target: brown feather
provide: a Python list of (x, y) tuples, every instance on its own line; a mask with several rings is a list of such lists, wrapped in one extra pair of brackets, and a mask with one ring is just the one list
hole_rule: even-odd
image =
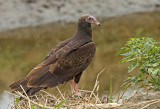
[(9, 86), (11, 89), (15, 89), (19, 87), (21, 85), (25, 85), (28, 81), (29, 80), (25, 78), (20, 80), (19, 80), (15, 82)]
[[(70, 79), (74, 78), (77, 74), (81, 72), (85, 69), (86, 69), (94, 55), (95, 51), (95, 44), (92, 42), (90, 42), (80, 47), (76, 50), (72, 51), (69, 55), (56, 61), (56, 63), (52, 64), (51, 65), (50, 71), (41, 76), (36, 76), (39, 78), (30, 78), (29, 83), (28, 81), (28, 86), (37, 87), (47, 87), (54, 86), (58, 84), (61, 84), (67, 81)], [(89, 51), (85, 52), (83, 52), (87, 50)]]

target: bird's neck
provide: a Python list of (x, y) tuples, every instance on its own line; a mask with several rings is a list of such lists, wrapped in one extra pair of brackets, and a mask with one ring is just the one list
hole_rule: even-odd
[(86, 38), (86, 37), (90, 39), (92, 39), (92, 35), (91, 24), (86, 22), (80, 22), (79, 20), (78, 24), (77, 33), (76, 31), (76, 36), (83, 38), (83, 37)]

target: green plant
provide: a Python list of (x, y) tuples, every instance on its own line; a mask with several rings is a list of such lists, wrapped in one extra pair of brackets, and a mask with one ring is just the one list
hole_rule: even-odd
[(110, 103), (113, 103), (112, 90), (112, 76), (110, 76)]
[(16, 99), (17, 104), (20, 100), (19, 98), (16, 98)]
[(150, 88), (155, 90), (159, 90), (160, 88), (160, 45), (159, 47), (160, 42), (157, 42), (151, 38), (146, 37), (143, 37), (139, 38), (130, 38), (130, 40), (126, 42), (126, 45), (120, 49), (120, 51), (116, 54), (118, 55), (120, 54), (125, 57), (120, 61), (123, 62), (129, 62), (129, 65), (128, 72), (132, 72), (135, 68), (138, 68), (138, 71), (134, 76), (128, 77), (122, 85), (123, 86), (129, 84), (127, 85), (132, 86), (138, 83), (142, 83), (140, 87)]
[(33, 105), (31, 105), (31, 109), (35, 109)]
[(54, 107), (54, 109), (60, 109), (60, 106), (65, 103), (68, 98), (61, 101), (61, 102)]

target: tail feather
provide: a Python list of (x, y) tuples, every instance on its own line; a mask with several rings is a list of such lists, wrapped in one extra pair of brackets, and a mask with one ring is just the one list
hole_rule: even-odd
[(27, 94), (28, 96), (29, 94), (29, 96), (34, 94), (40, 90), (44, 88), (48, 88), (47, 87), (43, 87), (39, 86), (35, 87), (29, 86), (27, 85), (30, 79), (34, 77), (34, 78), (38, 77), (42, 75), (46, 72), (48, 71), (50, 66), (46, 66), (42, 68), (40, 67), (42, 63), (40, 64), (33, 69), (26, 77), (20, 80), (15, 82), (9, 86), (13, 91), (13, 92), (18, 91), (23, 91), (21, 87), (19, 86), (21, 85)]
[(34, 88), (29, 88), (26, 92), (27, 95), (30, 96), (34, 95), (36, 93), (42, 89), (44, 88), (41, 87), (38, 87)]
[(43, 75), (38, 78), (34, 79), (31, 78), (28, 82), (27, 85), (33, 87), (52, 87), (56, 86), (60, 84), (62, 84), (69, 81), (69, 80), (73, 79), (73, 76), (63, 76), (65, 77), (61, 76), (53, 76), (53, 74), (49, 71), (47, 72)]
[[(13, 91), (13, 92), (18, 91), (23, 91), (24, 88), (24, 90), (28, 96), (32, 96), (33, 95), (42, 89), (44, 88), (40, 87), (29, 87), (28, 88), (27, 83), (29, 79), (25, 78), (23, 79), (22, 79), (18, 81), (15, 82), (9, 86)], [(21, 85), (23, 88), (23, 89), (19, 86)], [(25, 94), (24, 93), (24, 95), (25, 95)]]
[(27, 85), (28, 79), (26, 78), (19, 80), (15, 82), (9, 86), (11, 89), (17, 89), (17, 91), (20, 86), (20, 85), (24, 86)]

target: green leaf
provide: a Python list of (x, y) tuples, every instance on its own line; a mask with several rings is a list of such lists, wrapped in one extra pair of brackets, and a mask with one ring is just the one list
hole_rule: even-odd
[(120, 54), (125, 57), (119, 62), (127, 62), (129, 63), (128, 72), (132, 72), (137, 66), (139, 67), (138, 71), (135, 76), (129, 77), (126, 79), (122, 85), (123, 86), (129, 83), (132, 85), (138, 84), (139, 82), (143, 82), (145, 86), (149, 85), (153, 85), (151, 86), (155, 89), (160, 89), (160, 42), (157, 42), (151, 38), (145, 37), (142, 37), (138, 38), (130, 38), (129, 41), (127, 41), (124, 47), (121, 48), (124, 50), (120, 50), (117, 54), (117, 55)]
[(155, 67), (159, 65), (159, 62), (157, 62), (153, 64), (153, 67)]
[(130, 52), (128, 52), (120, 55), (125, 56), (131, 55), (130, 54)]
[(121, 86), (121, 87), (126, 85), (130, 82), (128, 81), (126, 82), (124, 82)]
[(131, 85), (133, 86), (140, 81), (137, 80), (135, 80), (131, 82)]
[(156, 76), (160, 70), (158, 69), (160, 68), (149, 68), (148, 70), (149, 74), (154, 75)]
[(127, 62), (137, 60), (137, 58), (133, 58), (128, 60), (127, 61)]
[(120, 54), (124, 51), (124, 47), (122, 47), (116, 54), (116, 56)]
[(158, 61), (157, 63), (149, 63), (144, 65), (150, 67), (152, 66), (155, 67), (159, 65)]
[(128, 57), (124, 58), (119, 62), (121, 63), (126, 62), (131, 59), (129, 55)]
[(61, 102), (54, 107), (54, 109), (59, 109), (61, 105), (65, 103), (68, 98), (61, 101)]
[(153, 70), (153, 68), (149, 68), (148, 71), (149, 74), (152, 74)]
[(133, 63), (130, 63), (128, 72), (130, 73), (133, 69), (139, 65), (139, 63), (137, 62)]
[(158, 82), (160, 87), (160, 72), (158, 76)]
[(32, 104), (31, 108), (34, 109), (34, 106)]
[(149, 50), (149, 49), (151, 45), (147, 42), (144, 44), (144, 48), (148, 50)]
[(16, 98), (16, 102), (19, 102), (20, 101), (19, 98)]
[(159, 68), (155, 68), (157, 69), (153, 69), (152, 74), (151, 74), (154, 79), (156, 79), (156, 77), (159, 71)]

